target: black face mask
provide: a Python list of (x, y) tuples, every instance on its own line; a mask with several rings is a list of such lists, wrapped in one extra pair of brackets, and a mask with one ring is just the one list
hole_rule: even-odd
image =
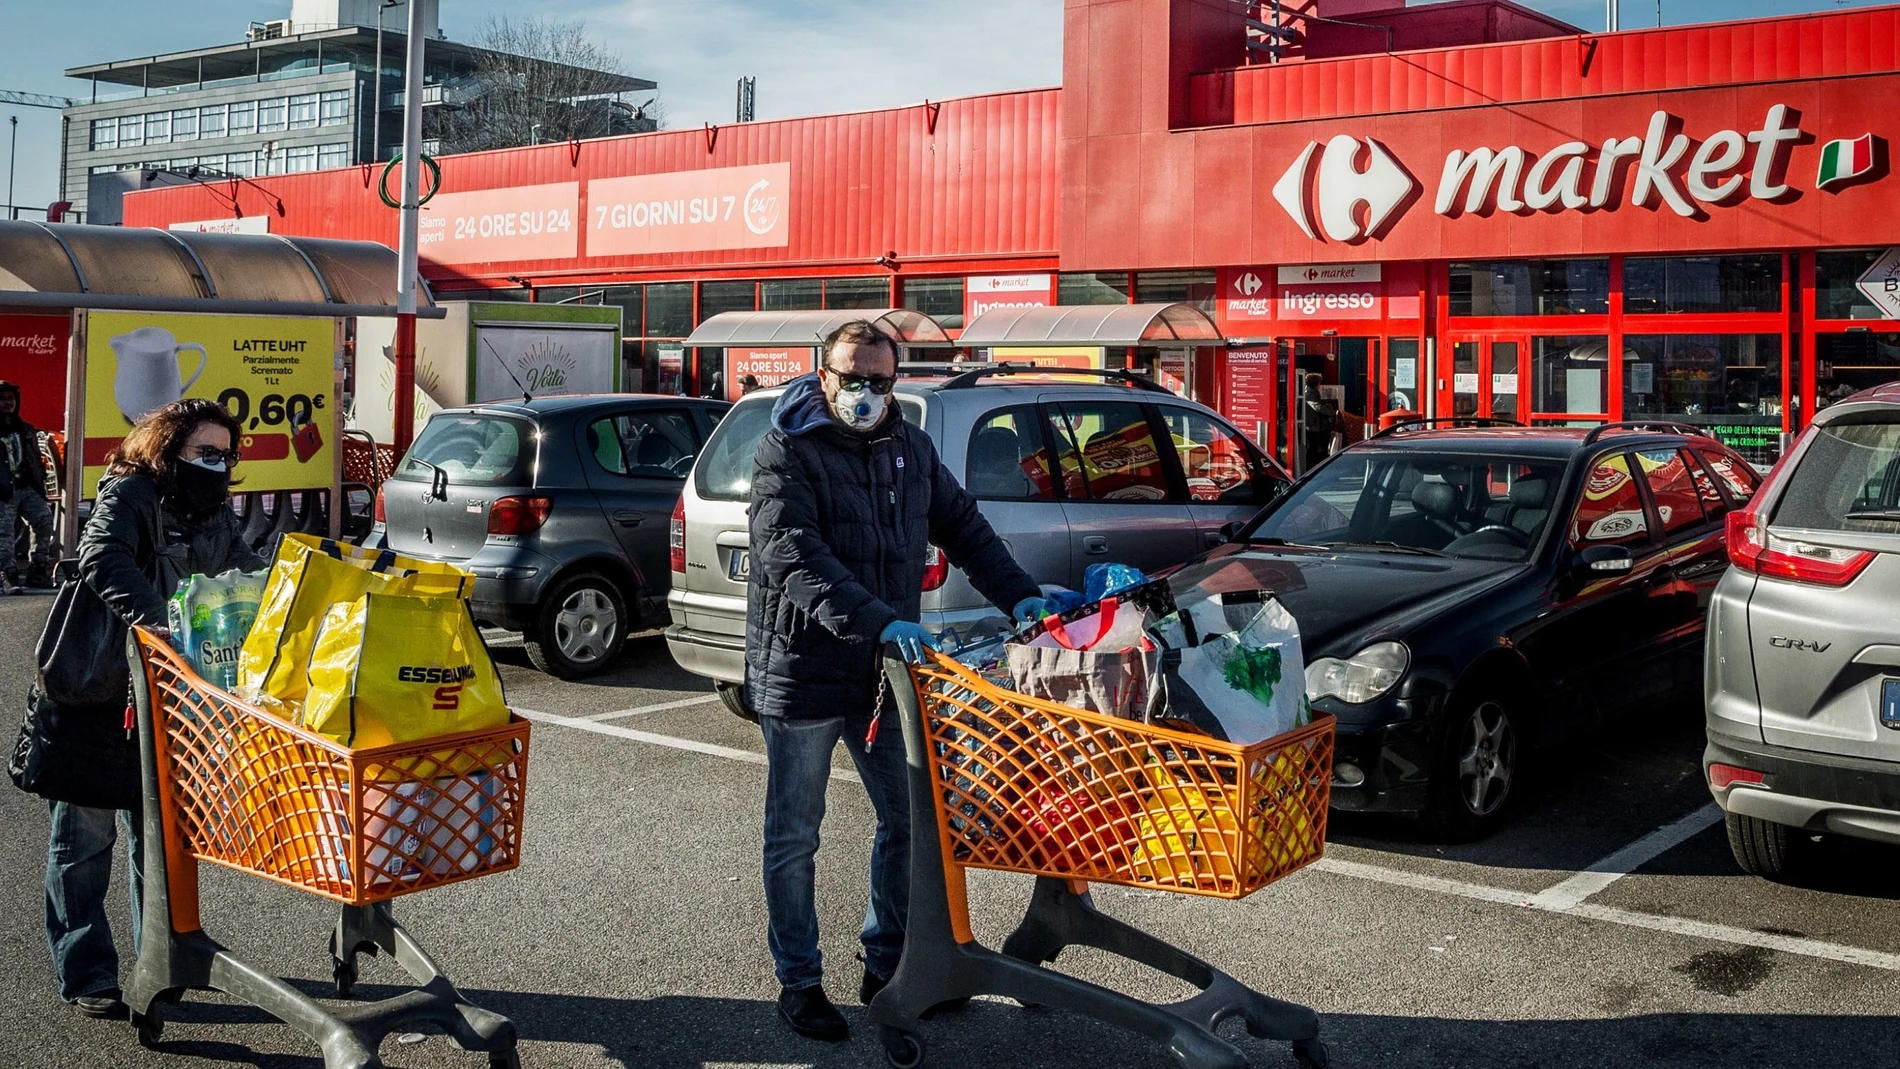
[(225, 503), (229, 496), (230, 473), (228, 469), (212, 470), (195, 463), (181, 459), (173, 464), (171, 484), (167, 497), (169, 503), (182, 514), (192, 516), (209, 511)]

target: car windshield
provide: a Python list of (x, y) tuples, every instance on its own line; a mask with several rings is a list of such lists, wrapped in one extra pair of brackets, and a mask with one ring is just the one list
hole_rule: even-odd
[(434, 469), (440, 469), (452, 485), (529, 485), (534, 454), (534, 432), (530, 425), (518, 419), (487, 415), (443, 413), (432, 417), (394, 474), (401, 479), (430, 480)]
[[(753, 462), (759, 444), (771, 427), (771, 413), (776, 396), (754, 396), (740, 402), (725, 414), (714, 431), (694, 469), (695, 490), (702, 499), (736, 501), (748, 499), (753, 472)], [(913, 425), (921, 425), (922, 405), (913, 398), (901, 397), (897, 401), (903, 419)]]
[(1339, 455), (1264, 514), (1247, 538), (1251, 542), (1276, 541), (1309, 545), (1345, 545), (1467, 558), (1516, 562), (1526, 560), (1550, 522), (1563, 466), (1554, 460), (1401, 449), (1360, 449)]

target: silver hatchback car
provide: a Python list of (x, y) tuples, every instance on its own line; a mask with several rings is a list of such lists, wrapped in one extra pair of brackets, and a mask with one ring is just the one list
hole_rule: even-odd
[(1814, 836), (1826, 834), (1900, 844), (1900, 587), (1900, 382), (1861, 392), (1824, 410), (1746, 508), (1728, 516), (1727, 546), (1733, 565), (1716, 588), (1709, 621), (1705, 678), (1708, 743), (1703, 764), (1712, 792), (1725, 813), (1731, 849), (1744, 871), (1774, 879), (1797, 879)]
[[(1104, 383), (1078, 382), (1066, 368), (1060, 375), (1024, 366), (991, 365), (944, 377), (901, 379), (894, 395), (903, 418), (930, 434), (948, 468), (979, 500), (982, 511), (1022, 565), (1039, 583), (1080, 589), (1088, 565), (1114, 561), (1150, 571), (1181, 562), (1225, 538), (1224, 528), (1247, 518), (1287, 487), (1287, 474), (1222, 417), (1143, 378), (1120, 372), (1089, 372)], [(672, 519), (669, 649), (683, 668), (714, 680), (729, 710), (749, 717), (742, 695), (749, 537), (747, 511), (755, 451), (768, 430), (779, 389), (748, 394), (725, 416), (696, 462)], [(950, 630), (964, 643), (996, 634), (1009, 622), (933, 550), (923, 595), (923, 624), (935, 634)]]

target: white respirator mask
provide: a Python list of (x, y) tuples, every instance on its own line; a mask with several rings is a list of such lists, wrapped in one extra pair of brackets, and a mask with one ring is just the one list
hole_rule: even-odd
[(832, 409), (837, 418), (848, 427), (856, 431), (866, 431), (876, 426), (883, 419), (889, 399), (888, 395), (874, 393), (868, 386), (862, 384), (852, 388), (841, 388), (832, 402)]

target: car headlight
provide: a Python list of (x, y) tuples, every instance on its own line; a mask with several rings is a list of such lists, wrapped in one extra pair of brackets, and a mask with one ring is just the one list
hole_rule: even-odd
[(1347, 658), (1320, 658), (1305, 666), (1305, 686), (1310, 701), (1331, 696), (1350, 704), (1362, 704), (1385, 694), (1399, 682), (1409, 664), (1409, 652), (1404, 644), (1394, 641), (1373, 643)]

